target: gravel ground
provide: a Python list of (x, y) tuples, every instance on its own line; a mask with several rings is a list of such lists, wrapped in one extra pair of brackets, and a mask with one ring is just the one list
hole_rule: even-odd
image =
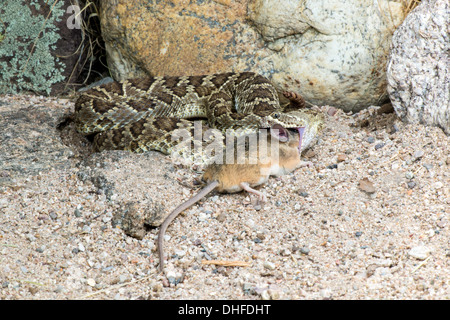
[[(168, 229), (165, 248), (170, 256), (164, 274), (158, 274), (156, 243), (158, 228), (148, 228), (141, 240), (125, 235), (123, 229), (113, 224), (114, 212), (120, 204), (115, 197), (139, 201), (140, 194), (131, 189), (122, 192), (116, 181), (116, 195), (109, 198), (103, 193), (96, 192), (95, 184), (80, 178), (80, 168), (75, 159), (72, 168), (56, 169), (30, 176), (12, 185), (0, 187), (0, 299), (450, 299), (450, 234), (449, 230), (450, 196), (450, 157), (449, 138), (439, 128), (401, 123), (392, 112), (380, 114), (373, 107), (355, 115), (339, 112), (328, 120), (326, 129), (316, 145), (304, 155), (315, 164), (313, 168), (302, 168), (290, 175), (271, 179), (263, 188), (269, 201), (261, 211), (255, 211), (247, 194), (221, 195), (213, 194), (177, 218)], [(171, 209), (195, 193), (197, 188), (183, 185), (177, 194), (166, 192), (164, 181), (145, 178), (145, 167), (134, 175), (123, 175), (118, 181), (127, 181), (127, 188), (146, 188), (144, 182), (156, 185), (159, 195)], [(191, 181), (200, 175), (189, 168), (177, 168), (167, 171), (175, 182)], [(21, 105), (29, 103), (30, 96), (1, 97), (5, 102)], [(172, 165), (166, 156), (156, 155), (162, 169)], [(53, 98), (45, 98), (56, 106), (63, 104), (73, 108), (73, 103)], [(224, 266), (210, 263), (238, 262), (243, 266)], [(122, 161), (115, 166), (126, 166), (128, 162)]]

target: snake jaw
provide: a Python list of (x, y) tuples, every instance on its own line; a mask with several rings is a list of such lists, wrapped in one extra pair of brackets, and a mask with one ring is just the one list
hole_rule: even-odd
[(304, 109), (300, 110), (296, 110), (287, 112), (286, 113), (278, 111), (274, 112), (269, 115), (262, 118), (261, 127), (270, 127), (277, 123), (287, 129), (293, 129), (299, 132), (300, 136), (299, 148), (299, 152), (309, 147), (314, 139), (317, 138), (323, 129), (324, 117), (323, 113), (319, 111), (310, 109)]

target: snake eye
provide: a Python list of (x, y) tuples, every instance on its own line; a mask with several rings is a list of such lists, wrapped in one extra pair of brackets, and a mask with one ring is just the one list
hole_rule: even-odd
[(277, 119), (281, 116), (277, 113), (275, 113), (274, 115), (273, 113), (273, 118), (276, 119)]

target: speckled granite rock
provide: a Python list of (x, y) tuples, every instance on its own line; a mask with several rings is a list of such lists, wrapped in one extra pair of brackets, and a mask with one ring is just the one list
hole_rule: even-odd
[(144, 154), (138, 154), (117, 150), (92, 153), (91, 144), (76, 132), (72, 122), (68, 120), (73, 111), (74, 105), (70, 100), (23, 95), (25, 96), (0, 96), (0, 197), (5, 188), (26, 187), (32, 180), (43, 180), (52, 173), (64, 180), (74, 177), (84, 184), (77, 192), (84, 192), (89, 189), (91, 194), (100, 195), (114, 210), (113, 224), (122, 228), (126, 234), (141, 239), (146, 231), (145, 226), (159, 226), (172, 209), (179, 205), (180, 201), (175, 195), (181, 195), (185, 201), (190, 197), (190, 189), (179, 184), (178, 174), (169, 158), (159, 152), (148, 152)]
[(13, 185), (18, 180), (53, 169), (61, 169), (70, 167), (72, 164), (71, 159), (74, 154), (71, 149), (62, 143), (57, 127), (71, 112), (68, 105), (54, 105), (47, 102), (45, 104), (43, 98), (35, 97), (31, 97), (28, 105), (17, 105), (4, 101), (0, 98), (0, 185)]
[(392, 45), (387, 73), (389, 95), (397, 115), (405, 121), (439, 126), (448, 134), (450, 134), (450, 74), (449, 69), (450, 61), (449, 57), (450, 39), (448, 24), (450, 17), (450, 3), (446, 0), (423, 0), (420, 5), (411, 12), (400, 27), (395, 32), (392, 41)]
[(109, 65), (115, 78), (120, 79), (150, 75), (193, 75), (234, 71), (255, 71), (268, 77), (279, 87), (301, 93), (306, 100), (319, 105), (328, 104), (355, 111), (382, 101), (387, 97), (385, 73), (386, 58), (392, 31), (401, 19), (401, 5), (396, 2), (360, 0), (345, 1), (290, 0), (200, 1), (152, 2), (141, 0), (132, 2), (121, 0), (103, 0), (100, 13), (103, 33), (106, 45)]
[(97, 193), (104, 194), (106, 199), (115, 207), (112, 224), (119, 227), (128, 235), (142, 239), (146, 231), (145, 226), (159, 226), (177, 204), (171, 195), (183, 193), (184, 189), (175, 178), (176, 173), (172, 163), (169, 158), (158, 152), (148, 152), (140, 154), (117, 150), (110, 150), (99, 153), (94, 153), (87, 157), (79, 164), (77, 177), (88, 185), (92, 184), (96, 189)]

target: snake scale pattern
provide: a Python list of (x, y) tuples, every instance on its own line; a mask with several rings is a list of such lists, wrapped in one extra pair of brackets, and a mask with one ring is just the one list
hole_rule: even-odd
[(311, 109), (304, 109), (304, 101), (300, 96), (290, 92), (279, 93), (268, 79), (258, 74), (250, 72), (228, 73), (198, 76), (175, 76), (139, 78), (110, 83), (89, 89), (81, 94), (75, 104), (75, 122), (78, 131), (85, 135), (94, 135), (94, 146), (97, 151), (108, 149), (121, 149), (136, 152), (155, 150), (170, 154), (175, 145), (172, 136), (176, 130), (185, 129), (193, 134), (195, 120), (202, 120), (202, 130), (213, 128), (227, 134), (237, 132), (254, 132), (260, 128), (268, 128), (277, 123), (286, 128), (306, 127), (306, 133), (303, 144), (305, 146), (319, 134), (323, 126), (323, 114)]

